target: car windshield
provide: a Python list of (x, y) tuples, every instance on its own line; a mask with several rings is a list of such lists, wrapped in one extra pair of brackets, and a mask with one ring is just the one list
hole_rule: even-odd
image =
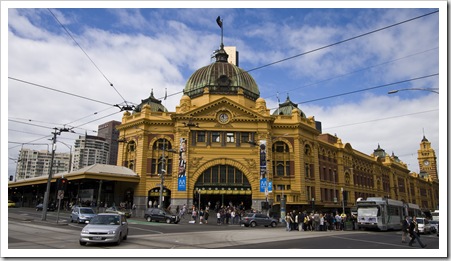
[(95, 214), (93, 210), (91, 208), (87, 208), (85, 209), (80, 209), (80, 213), (83, 214)]
[(91, 220), (90, 224), (101, 225), (119, 225), (120, 223), (120, 218), (119, 216), (109, 215), (98, 215), (100, 216), (96, 216)]

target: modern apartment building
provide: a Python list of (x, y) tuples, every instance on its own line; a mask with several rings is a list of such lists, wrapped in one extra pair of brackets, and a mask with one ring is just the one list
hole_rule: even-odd
[[(20, 180), (42, 176), (46, 176), (49, 175), (50, 171), (52, 152), (45, 150), (33, 150), (24, 148), (20, 150), (20, 151), (16, 169), (16, 180)], [(52, 169), (52, 173), (67, 172), (70, 168), (70, 153), (55, 153), (54, 158), (54, 163)]]
[(97, 163), (104, 164), (108, 164), (110, 157), (110, 145), (108, 141), (104, 138), (96, 136), (87, 135), (79, 136), (79, 138), (75, 141), (72, 167), (71, 171), (75, 171), (84, 167), (96, 164)]

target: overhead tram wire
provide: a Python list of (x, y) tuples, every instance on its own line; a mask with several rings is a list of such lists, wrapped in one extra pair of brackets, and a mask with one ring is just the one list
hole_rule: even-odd
[[(343, 40), (327, 45), (302, 53), (282, 59), (277, 61), (248, 70), (241, 73), (236, 74), (234, 77), (236, 77), (243, 73), (247, 73), (274, 65), (283, 62), (318, 51), (347, 42), (378, 32), (397, 26), (406, 23), (431, 15), (439, 12), (439, 10), (437, 10), (432, 12), (428, 13), (409, 19), (390, 25), (377, 29), (373, 30), (369, 32), (365, 33), (352, 37)], [(184, 92), (182, 91), (171, 94), (167, 97), (182, 93)], [(200, 87), (197, 89), (201, 89), (204, 87)]]
[[(403, 83), (419, 80), (431, 77), (437, 76), (440, 74), (436, 73), (434, 74), (428, 75), (410, 79), (400, 81), (381, 85), (371, 87), (357, 90), (343, 93), (314, 99), (302, 102), (296, 103), (297, 105), (302, 104), (318, 101), (348, 95), (360, 92), (376, 89), (390, 86)], [(272, 108), (269, 110), (273, 110), (278, 108)]]
[[(408, 58), (434, 50), (438, 49), (438, 47), (434, 47), (436, 48), (433, 48), (416, 53), (401, 57), (388, 61), (377, 64), (363, 68), (353, 71), (338, 75), (335, 76), (330, 78), (325, 79), (312, 83), (297, 87), (287, 90), (283, 91), (288, 93), (299, 89), (308, 87), (316, 85), (336, 79), (349, 75), (359, 72), (360, 72), (380, 66), (381, 66), (398, 61), (404, 59)], [(276, 95), (272, 95), (265, 97), (265, 99), (270, 98), (275, 96)], [(279, 90), (282, 91), (284, 90)]]
[(114, 86), (113, 84), (100, 69), (87, 53), (75, 39), (65, 26), (61, 23), (58, 19), (48, 7), (48, 10), (52, 15), (54, 18), (60, 25), (71, 38), (91, 62), (95, 67), (102, 75), (104, 78), (109, 84), (112, 87), (125, 103), (125, 106), (120, 107), (120, 105), (118, 104), (114, 105), (122, 110), (120, 111), (127, 110), (131, 110), (135, 107), (132, 105), (133, 106), (128, 105), (127, 101), (125, 99)]
[(8, 76), (9, 79), (24, 83), (32, 85), (38, 87), (46, 89), (53, 91), (58, 92), (72, 96), (84, 99), (95, 102), (110, 106), (115, 107), (116, 105), (111, 104), (97, 100), (85, 97), (80, 95), (74, 94), (67, 92), (59, 90), (45, 86), (38, 84), (34, 83)]
[(303, 104), (321, 100), (329, 99), (356, 93), (374, 89), (381, 88), (398, 84), (414, 81), (432, 77), (440, 75), (437, 73), (435, 74), (433, 74), (419, 77), (401, 81), (385, 84), (367, 88), (357, 90), (339, 94), (335, 95), (328, 96), (311, 100), (306, 101), (298, 103), (296, 104)]
[(338, 128), (351, 126), (369, 123), (386, 120), (391, 119), (399, 118), (409, 116), (427, 113), (438, 111), (440, 110), (438, 109), (433, 109), (431, 110), (423, 111), (406, 114), (401, 115), (397, 115), (383, 118), (375, 119), (367, 121), (361, 122), (351, 123), (335, 126), (323, 128), (321, 129), (325, 130), (334, 129)]

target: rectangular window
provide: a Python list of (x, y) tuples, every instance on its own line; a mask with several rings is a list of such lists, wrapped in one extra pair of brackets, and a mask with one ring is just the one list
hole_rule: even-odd
[(212, 132), (211, 136), (212, 138), (212, 142), (217, 143), (219, 143), (221, 141), (220, 138), (220, 132)]
[(277, 161), (276, 166), (276, 172), (277, 176), (284, 176), (284, 166), (282, 161)]
[(227, 132), (226, 135), (226, 142), (229, 143), (234, 143), (235, 141), (235, 134), (232, 132)]
[(206, 132), (204, 131), (198, 131), (197, 134), (197, 142), (205, 142), (206, 140)]
[(242, 132), (241, 135), (241, 143), (248, 143), (250, 140), (250, 133), (246, 132)]

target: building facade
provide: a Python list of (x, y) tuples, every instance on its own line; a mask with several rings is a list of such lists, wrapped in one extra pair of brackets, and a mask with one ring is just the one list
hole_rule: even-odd
[(116, 165), (117, 161), (118, 147), (119, 132), (116, 127), (122, 123), (118, 121), (110, 121), (105, 123), (98, 126), (98, 129), (97, 136), (100, 137), (104, 138), (109, 145), (110, 150), (109, 153), (109, 159), (107, 163), (105, 164)]
[[(48, 176), (50, 172), (52, 153), (47, 150), (35, 150), (21, 148), (19, 155), (19, 159), (17, 163), (16, 169), (15, 180), (21, 180), (43, 176)], [(65, 172), (70, 169), (71, 157), (71, 153), (55, 153), (54, 158), (54, 163), (52, 167), (52, 173)]]
[(110, 148), (109, 142), (104, 138), (96, 136), (86, 135), (82, 135), (76, 140), (75, 140), (73, 156), (72, 169), (71, 171), (75, 171), (88, 166), (93, 165), (97, 163), (102, 164), (107, 164), (110, 158), (109, 154)]
[[(263, 210), (269, 208), (269, 212), (278, 213), (293, 210), (348, 210), (355, 206), (356, 199), (375, 196), (396, 199), (417, 204), (426, 209), (435, 209), (439, 204), (437, 170), (425, 166), (436, 166), (436, 158), (429, 144), (422, 141), (420, 162), (423, 170), (431, 173), (427, 176), (411, 173), (405, 164), (394, 155), (388, 155), (379, 145), (370, 156), (355, 150), (349, 143), (343, 143), (340, 138), (321, 131), (321, 124), (313, 116), (309, 117), (288, 98), (272, 115), (261, 97), (258, 86), (250, 74), (228, 61), (228, 56), (222, 45), (215, 55), (216, 61), (195, 71), (187, 81), (180, 103), (173, 112), (169, 112), (153, 95), (142, 101), (135, 111), (124, 113), (118, 129), (122, 141), (118, 149), (118, 165), (128, 167), (137, 173), (140, 179), (133, 191), (134, 202), (140, 210), (161, 203), (162, 207), (181, 205), (204, 207), (208, 204), (233, 205), (243, 204), (248, 209)], [(426, 158), (430, 163), (424, 166)]]

